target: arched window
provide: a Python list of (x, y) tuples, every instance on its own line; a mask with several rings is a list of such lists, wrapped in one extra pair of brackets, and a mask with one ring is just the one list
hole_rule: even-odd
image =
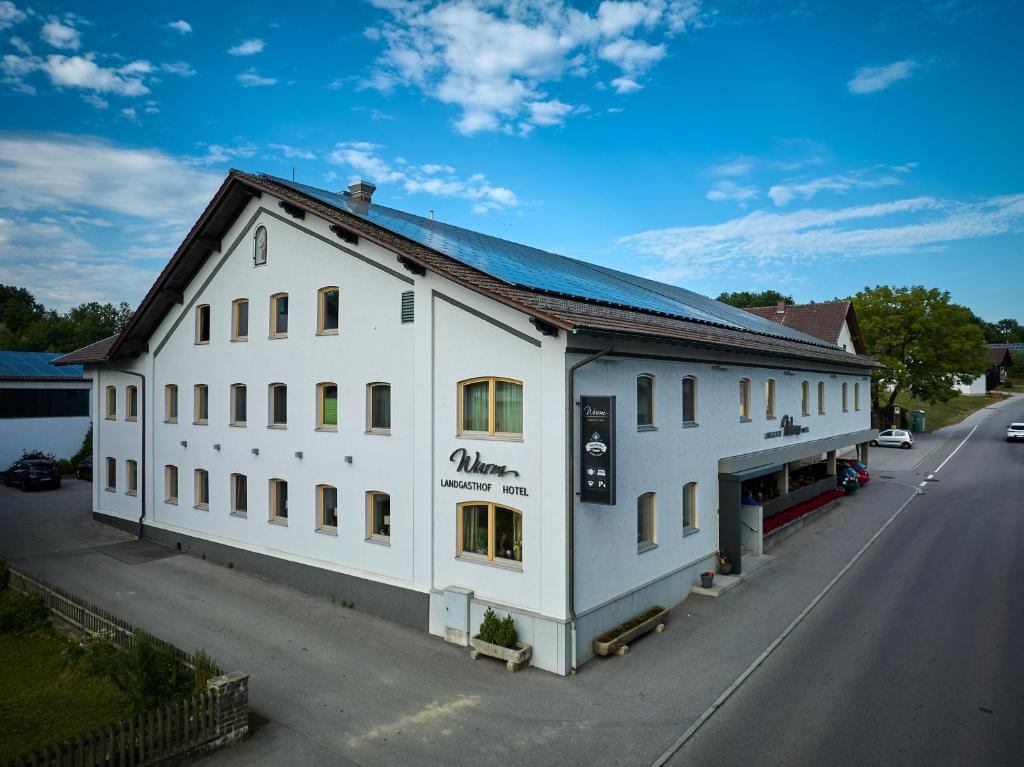
[(750, 379), (744, 378), (739, 381), (739, 414), (741, 420), (750, 420), (751, 409), (750, 404)]
[(269, 385), (268, 390), (268, 398), (269, 410), (268, 425), (272, 427), (285, 427), (287, 424), (287, 385), (283, 383), (274, 383)]
[(336, 383), (331, 382), (317, 383), (317, 430), (336, 431), (338, 422), (338, 388)]
[(116, 418), (116, 387), (111, 385), (106, 387), (106, 412), (105, 417), (112, 420)]
[(637, 497), (637, 540), (638, 550), (643, 550), (652, 547), (655, 543), (655, 493), (647, 492)]
[(196, 384), (194, 387), (194, 424), (207, 424), (209, 411), (209, 394), (208, 385), (204, 384)]
[(167, 384), (165, 387), (165, 422), (170, 423), (176, 423), (178, 419), (178, 386), (174, 384)]
[(244, 517), (247, 516), (247, 476), (240, 473), (232, 473), (231, 479), (232, 515)]
[(317, 521), (318, 529), (330, 532), (337, 532), (338, 524), (338, 504), (337, 487), (321, 484), (316, 487), (317, 505)]
[(248, 340), (249, 300), (244, 298), (240, 298), (232, 301), (232, 334), (231, 339), (234, 341), (243, 341)]
[(801, 383), (802, 405), (802, 415), (806, 416), (810, 415), (810, 387), (809, 382), (805, 380)]
[(687, 376), (682, 379), (682, 419), (684, 424), (697, 424), (697, 378), (693, 376)]
[(273, 338), (280, 338), (287, 337), (288, 333), (288, 324), (289, 302), (287, 293), (279, 293), (271, 296), (270, 303), (270, 336)]
[(367, 384), (367, 432), (386, 434), (390, 433), (391, 423), (391, 384), (381, 382)]
[(245, 384), (238, 383), (231, 385), (231, 417), (230, 424), (234, 426), (245, 426), (247, 422), (247, 388)]
[(771, 419), (775, 418), (776, 384), (775, 380), (770, 378), (765, 380), (765, 404), (766, 418)]
[(859, 382), (854, 384), (854, 407), (856, 411), (860, 411), (860, 387)]
[(482, 501), (472, 501), (457, 504), (457, 526), (458, 530), (457, 557), (509, 563), (522, 563), (522, 512), (509, 507)]
[(288, 516), (288, 485), (287, 481), (277, 478), (269, 479), (269, 485), (270, 521), (282, 524), (287, 524)]
[(194, 474), (194, 508), (205, 510), (209, 510), (209, 475), (207, 470), (201, 469), (195, 469)]
[(842, 409), (843, 412), (848, 412), (848, 385), (845, 381), (842, 385), (841, 393)]
[(129, 421), (136, 421), (138, 416), (138, 388), (133, 385), (126, 386), (126, 408), (125, 419)]
[(458, 385), (458, 430), (460, 435), (473, 436), (507, 436), (521, 437), (523, 432), (523, 383), (510, 379), (486, 377), (463, 380)]
[(819, 380), (817, 388), (818, 410), (818, 414), (825, 414), (826, 410), (825, 395), (825, 383)]
[(655, 405), (655, 380), (652, 374), (643, 374), (636, 377), (637, 423), (638, 428), (653, 427), (655, 415), (654, 409)]
[(196, 306), (195, 313), (195, 344), (206, 344), (210, 342), (211, 310), (210, 305), (205, 304)]
[(339, 326), (339, 290), (337, 286), (329, 286), (319, 289), (318, 294), (318, 334), (337, 334)]
[(264, 226), (259, 226), (254, 235), (254, 250), (253, 261), (255, 266), (266, 264), (268, 251), (268, 240), (267, 231)]
[(697, 482), (689, 482), (683, 486), (682, 502), (683, 531), (686, 533), (697, 529)]

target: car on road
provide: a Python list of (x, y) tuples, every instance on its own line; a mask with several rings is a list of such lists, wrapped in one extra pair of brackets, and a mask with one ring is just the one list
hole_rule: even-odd
[(899, 447), (905, 449), (913, 448), (914, 440), (910, 431), (899, 429), (888, 429), (879, 432), (877, 438), (870, 441), (870, 446), (880, 446)]
[(837, 487), (842, 489), (848, 494), (854, 493), (860, 486), (860, 482), (856, 470), (844, 463), (837, 463)]
[(93, 459), (91, 454), (78, 463), (76, 470), (76, 477), (81, 480), (86, 480), (91, 482), (93, 479)]
[(1006, 440), (1009, 441), (1019, 440), (1024, 441), (1024, 422), (1016, 422), (1008, 424), (1007, 429)]
[(837, 462), (848, 466), (856, 471), (858, 480), (862, 486), (870, 480), (870, 473), (866, 465), (857, 459), (842, 458), (844, 459), (837, 459)]
[(55, 489), (61, 486), (61, 474), (57, 463), (49, 459), (41, 458), (32, 458), (18, 460), (4, 473), (4, 485), (9, 486), (18, 486), (22, 491), (26, 491), (33, 487), (47, 486)]

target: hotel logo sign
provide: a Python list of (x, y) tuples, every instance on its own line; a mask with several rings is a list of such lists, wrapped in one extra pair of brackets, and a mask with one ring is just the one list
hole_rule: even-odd
[(581, 454), (580, 459), (580, 502), (610, 505), (615, 505), (615, 396), (582, 396), (581, 400), (580, 435)]
[(800, 435), (809, 431), (809, 427), (795, 423), (791, 415), (784, 415), (780, 422), (781, 429), (765, 433), (765, 439), (770, 439), (779, 437)]

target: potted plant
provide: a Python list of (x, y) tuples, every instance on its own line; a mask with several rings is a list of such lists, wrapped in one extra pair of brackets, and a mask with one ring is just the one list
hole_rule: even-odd
[(701, 573), (700, 577), (701, 581), (701, 587), (707, 589), (712, 588), (714, 576), (714, 571), (708, 570)]
[(487, 607), (479, 633), (470, 638), (471, 651), (469, 656), (474, 660), (483, 655), (505, 661), (507, 670), (513, 672), (526, 665), (532, 654), (532, 646), (518, 641), (518, 637), (514, 621), (509, 613), (504, 619), (499, 619), (493, 609)]
[(718, 551), (719, 572), (724, 575), (729, 575), (732, 571), (732, 565), (723, 551)]

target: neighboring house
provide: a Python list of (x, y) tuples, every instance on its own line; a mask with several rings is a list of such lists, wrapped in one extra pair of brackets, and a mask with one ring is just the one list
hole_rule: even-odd
[(1010, 345), (988, 345), (987, 350), (987, 358), (990, 366), (987, 371), (967, 384), (962, 384), (956, 387), (962, 394), (983, 394), (995, 389), (1002, 383), (1006, 381), (1007, 373), (1012, 361)]
[(851, 301), (844, 301), (804, 304), (790, 304), (780, 301), (774, 306), (746, 308), (748, 312), (836, 345), (847, 351), (858, 354), (865, 354), (865, 346)]
[(54, 455), (58, 458), (70, 458), (80, 449), (91, 421), (89, 409), (91, 382), (84, 378), (81, 364), (56, 368), (51, 364), (61, 354), (37, 352), (0, 351), (0, 471), (5, 470), (26, 451), (37, 450)]
[(521, 639), (533, 645), (532, 665), (564, 675), (591, 658), (593, 637), (655, 604), (673, 606), (685, 598), (721, 549), (742, 570), (741, 481), (784, 471), (790, 463), (813, 459), (871, 440), (869, 382), (872, 360), (692, 292), (371, 203), (374, 186), (361, 181), (338, 193), (269, 176), (232, 171), (120, 335), (67, 355), (58, 364), (84, 364), (94, 380), (95, 453), (94, 516), (160, 541), (355, 604), (357, 608), (464, 644), (488, 606), (514, 617)]

